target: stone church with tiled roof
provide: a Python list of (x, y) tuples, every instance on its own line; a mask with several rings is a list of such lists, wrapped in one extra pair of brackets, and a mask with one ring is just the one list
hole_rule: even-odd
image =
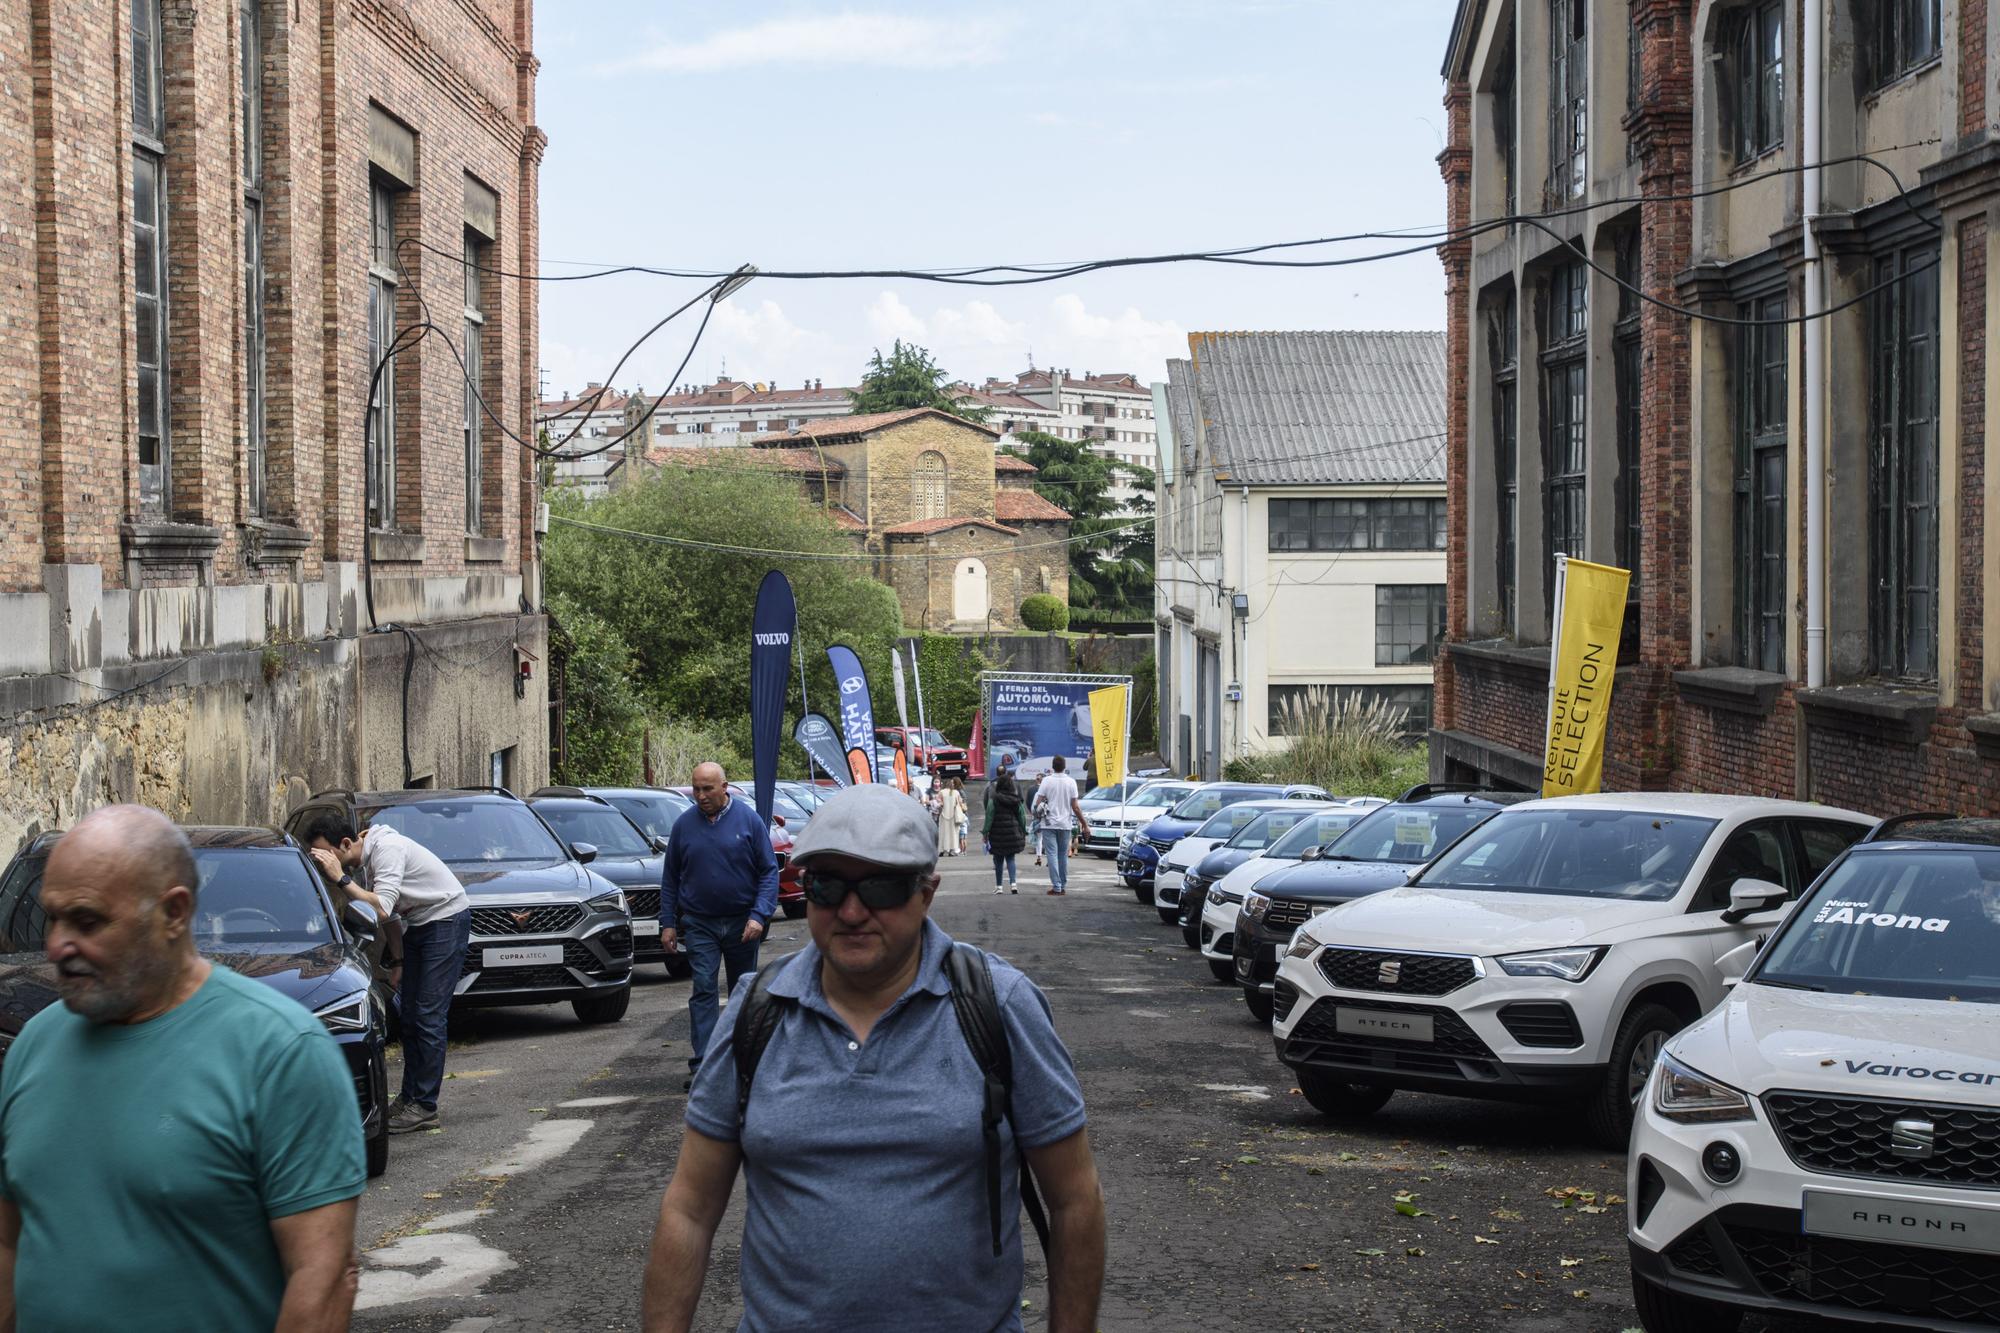
[(931, 408), (813, 420), (781, 434), (760, 436), (746, 447), (656, 450), (653, 461), (681, 465), (760, 463), (798, 477), (809, 498), (825, 502), (858, 550), (877, 556), (874, 573), (897, 594), (906, 628), (974, 634), (1020, 629), (1019, 605), (1029, 595), (1045, 592), (1067, 602), (1070, 513), (1032, 490), (1036, 469), (1024, 460), (995, 451), (1000, 432)]

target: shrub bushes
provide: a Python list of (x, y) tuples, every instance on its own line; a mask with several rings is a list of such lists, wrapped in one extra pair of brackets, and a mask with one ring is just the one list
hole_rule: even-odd
[(1029, 629), (1041, 632), (1057, 632), (1066, 630), (1069, 622), (1069, 609), (1066, 603), (1050, 594), (1036, 593), (1024, 599), (1019, 608), (1022, 623)]

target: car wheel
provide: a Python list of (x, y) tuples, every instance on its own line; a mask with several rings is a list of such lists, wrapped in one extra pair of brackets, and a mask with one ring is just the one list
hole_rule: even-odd
[(373, 1137), (367, 1140), (365, 1145), (366, 1171), (367, 1177), (372, 1179), (382, 1176), (386, 1172), (389, 1154), (389, 1138), (386, 1111)]
[(796, 901), (790, 901), (780, 904), (785, 918), (794, 920), (802, 918), (806, 915), (806, 903), (803, 899)]
[(1235, 980), (1233, 965), (1233, 960), (1205, 959), (1212, 975), (1217, 982), (1225, 984), (1233, 984)]
[(1098, 859), (1105, 860), (1114, 860), (1116, 856), (1116, 852), (1106, 851), (1092, 851), (1092, 855)]
[(629, 986), (621, 988), (614, 993), (580, 998), (572, 1001), (572, 1008), (579, 1022), (589, 1025), (607, 1024), (619, 1021), (626, 1013), (629, 1006), (631, 992)]
[(1731, 1307), (1670, 1291), (1633, 1274), (1633, 1294), (1641, 1324), (1646, 1333), (1735, 1333), (1743, 1318), (1743, 1311)]
[(1309, 1068), (1296, 1069), (1301, 1091), (1311, 1105), (1323, 1115), (1336, 1118), (1355, 1118), (1369, 1116), (1386, 1104), (1393, 1094), (1393, 1089), (1380, 1085), (1349, 1082), (1335, 1074)]
[(1160, 919), (1162, 924), (1170, 926), (1178, 925), (1180, 919), (1178, 906), (1172, 907), (1156, 907)]
[(1181, 933), (1185, 946), (1190, 949), (1199, 949), (1199, 919), (1184, 919), (1181, 923)]
[(669, 955), (664, 962), (665, 974), (672, 980), (685, 980), (691, 977), (692, 971), (691, 962), (685, 954)]
[(1274, 1012), (1273, 997), (1253, 987), (1243, 987), (1243, 997), (1247, 1008), (1255, 1021), (1264, 1026), (1270, 1026)]
[(1137, 900), (1144, 905), (1153, 905), (1155, 900), (1152, 886), (1146, 882), (1127, 879), (1126, 883), (1131, 887)]
[(1604, 1081), (1584, 1106), (1587, 1124), (1594, 1141), (1606, 1149), (1621, 1151), (1628, 1145), (1635, 1107), (1662, 1047), (1671, 1036), (1686, 1026), (1674, 1012), (1658, 1004), (1643, 1004), (1626, 1013), (1613, 1042)]

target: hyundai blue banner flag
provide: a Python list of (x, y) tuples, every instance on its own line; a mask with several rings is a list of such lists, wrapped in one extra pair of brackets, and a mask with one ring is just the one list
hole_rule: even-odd
[(783, 720), (791, 672), (793, 638), (796, 625), (796, 606), (792, 589), (784, 573), (774, 570), (767, 573), (760, 586), (754, 612), (750, 658), (751, 712), (755, 803), (760, 820), (768, 827), (772, 816)]
[(858, 781), (880, 781), (880, 775), (875, 772), (875, 724), (868, 682), (860, 660), (851, 647), (835, 644), (826, 649), (840, 696), (838, 723), (841, 729), (842, 745)]
[(853, 785), (840, 735), (831, 722), (817, 713), (808, 713), (799, 720), (795, 727), (793, 735), (798, 744), (806, 750), (813, 763), (843, 787)]

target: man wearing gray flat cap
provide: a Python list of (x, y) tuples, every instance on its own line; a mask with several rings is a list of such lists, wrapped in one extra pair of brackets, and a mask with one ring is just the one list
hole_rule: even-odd
[(645, 1277), (643, 1327), (650, 1333), (689, 1329), (701, 1294), (713, 1241), (741, 1167), (747, 1202), (739, 1266), (744, 1329), (1019, 1328), (1024, 1275), (1020, 1211), (1027, 1206), (1048, 1258), (1048, 1329), (1079, 1333), (1095, 1328), (1105, 1257), (1105, 1208), (1088, 1139), (1081, 1089), (1042, 992), (1006, 961), (950, 939), (927, 915), (938, 886), (936, 829), (922, 808), (886, 784), (843, 789), (820, 806), (792, 852), (804, 872), (811, 944), (739, 982), (694, 1083), (678, 1160), (663, 1201)]

